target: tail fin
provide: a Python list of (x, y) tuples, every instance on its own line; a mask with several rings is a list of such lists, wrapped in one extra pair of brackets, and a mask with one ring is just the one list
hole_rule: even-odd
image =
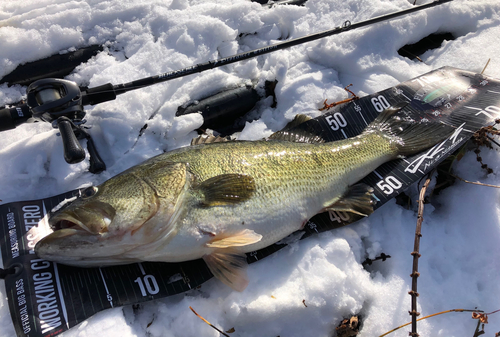
[(403, 102), (386, 109), (371, 123), (364, 129), (363, 134), (375, 132), (381, 132), (392, 139), (397, 149), (398, 155), (407, 156), (420, 152), (441, 142), (450, 136), (455, 130), (452, 126), (437, 122), (424, 122), (406, 121), (395, 115), (409, 103)]

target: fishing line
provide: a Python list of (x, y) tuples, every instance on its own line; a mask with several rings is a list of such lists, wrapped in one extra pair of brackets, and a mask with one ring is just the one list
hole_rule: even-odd
[(413, 7), (408, 9), (377, 17), (356, 23), (352, 23), (348, 19), (340, 26), (332, 29), (298, 38), (292, 39), (288, 41), (227, 57), (209, 61), (182, 69), (169, 72), (154, 76), (141, 79), (126, 83), (113, 86), (113, 91), (118, 95), (133, 90), (178, 78), (241, 61), (301, 44), (317, 40), (322, 38), (340, 34), (344, 32), (360, 28), (388, 20), (449, 2), (454, 0), (437, 0), (430, 3)]
[(119, 95), (129, 91), (168, 81), (174, 79), (216, 68), (245, 60), (308, 42), (335, 35), (381, 22), (390, 20), (398, 17), (453, 1), (454, 0), (436, 0), (430, 3), (417, 6), (403, 10), (356, 23), (347, 20), (340, 26), (332, 29), (283, 42), (223, 58), (212, 60), (181, 69), (172, 71), (157, 75), (136, 80), (126, 83), (115, 85), (110, 84), (110, 83), (93, 88), (84, 91), (84, 105), (93, 105), (114, 99)]
[(89, 172), (98, 173), (106, 169), (105, 163), (100, 157), (90, 135), (85, 130), (82, 124), (86, 123), (84, 106), (97, 104), (116, 99), (116, 96), (130, 91), (231, 64), (301, 44), (313, 41), (388, 20), (449, 2), (454, 0), (436, 0), (430, 3), (391, 13), (356, 23), (347, 20), (339, 27), (250, 51), (227, 57), (209, 61), (178, 70), (136, 80), (131, 82), (115, 85), (108, 83), (97, 87), (81, 90), (75, 82), (53, 78), (37, 80), (27, 88), (27, 103), (19, 106), (0, 110), (0, 131), (10, 130), (25, 122), (42, 121), (52, 123), (54, 127), (59, 129), (63, 143), (65, 161), (71, 164), (83, 161), (86, 155), (78, 140), (86, 139), (88, 151), (90, 155), (90, 163)]

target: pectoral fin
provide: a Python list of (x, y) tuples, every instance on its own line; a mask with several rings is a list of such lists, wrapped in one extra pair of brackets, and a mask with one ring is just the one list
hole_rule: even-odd
[(205, 180), (197, 187), (203, 193), (203, 205), (208, 206), (215, 206), (235, 204), (246, 201), (252, 196), (256, 188), (254, 179), (248, 175), (240, 174), (224, 174)]
[(244, 246), (252, 244), (258, 242), (262, 239), (262, 235), (258, 234), (252, 230), (246, 229), (235, 234), (227, 235), (222, 234), (214, 237), (211, 241), (206, 244), (207, 247), (212, 248), (227, 248)]
[(363, 216), (369, 216), (373, 211), (373, 206), (376, 202), (376, 198), (373, 194), (373, 188), (365, 184), (360, 183), (355, 185), (351, 186), (345, 194), (330, 205), (324, 208), (325, 210), (350, 212), (356, 214)]
[(234, 249), (229, 248), (227, 249), (223, 249), (217, 250), (209, 255), (205, 255), (203, 258), (213, 275), (218, 279), (235, 290), (241, 292), (246, 288), (249, 282), (246, 273), (247, 262), (245, 254), (237, 251)]

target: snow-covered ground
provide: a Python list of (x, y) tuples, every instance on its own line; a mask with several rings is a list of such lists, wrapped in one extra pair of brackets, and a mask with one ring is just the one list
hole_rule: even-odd
[[(262, 93), (265, 80), (277, 80), (277, 108), (271, 108), (271, 98), (265, 99), (255, 107), (260, 120), (247, 123), (238, 139), (259, 139), (281, 128), (298, 113), (317, 116), (324, 100), (337, 101), (347, 97), (343, 87), (351, 83), (357, 95), (370, 94), (445, 65), (480, 72), (490, 57), (487, 75), (500, 79), (500, 2), (496, 0), (456, 0), (451, 3), (368, 27), (122, 95), (114, 101), (88, 108), (87, 125), (109, 169), (98, 175), (89, 174), (87, 161), (74, 165), (65, 164), (62, 154), (62, 143), (49, 123), (25, 124), (13, 130), (0, 133), (0, 199), (4, 202), (43, 198), (93, 183), (97, 184), (146, 159), (165, 151), (188, 145), (203, 120), (197, 115), (174, 117), (178, 106), (253, 81)], [(376, 336), (409, 321), (412, 252), (417, 209), (404, 209), (393, 200), (359, 223), (315, 236), (294, 244), (249, 267), (250, 286), (242, 293), (234, 292), (216, 280), (209, 281), (199, 290), (144, 304), (137, 309), (131, 307), (117, 308), (99, 313), (63, 335), (68, 336), (219, 336), (217, 332), (193, 315), (189, 305), (213, 324), (225, 330), (235, 327), (234, 336), (331, 336), (341, 319), (359, 313), (363, 320), (361, 336)], [(66, 78), (91, 87), (107, 83), (118, 84), (230, 55), (339, 26), (346, 20), (357, 22), (410, 7), (414, 0), (308, 0), (304, 7), (284, 6), (270, 8), (245, 0), (1, 0), (0, 5), (0, 77), (9, 73), (18, 65), (62, 51), (95, 44), (104, 44), (108, 49), (79, 67)], [(500, 308), (500, 221), (500, 190), (458, 182), (433, 198), (425, 208), (421, 245), (418, 311), (424, 315), (455, 308), (481, 309), (489, 312)], [(421, 321), (417, 328), (421, 336), (472, 336), (477, 322), (467, 313), (452, 313)], [(500, 185), (500, 154), (495, 150), (481, 149), (482, 160), (496, 172), (487, 176), (471, 151), (453, 168), (464, 179)], [(450, 32), (458, 38), (422, 55), (424, 64), (398, 56), (397, 49), (435, 32)], [(15, 336), (8, 308), (4, 285), (0, 280), (0, 337)], [(27, 88), (0, 86), (0, 105), (21, 100)], [(500, 314), (490, 316), (485, 336), (493, 336), (500, 328)], [(373, 258), (382, 252), (393, 256), (385, 262), (377, 261), (365, 271), (361, 264), (367, 257)], [(394, 332), (393, 336), (407, 336), (410, 327)], [(147, 121), (149, 127), (138, 140), (139, 131)], [(409, 193), (417, 199), (417, 187)]]

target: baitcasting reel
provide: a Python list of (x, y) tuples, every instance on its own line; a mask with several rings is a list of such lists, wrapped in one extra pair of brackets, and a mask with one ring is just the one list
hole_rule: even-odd
[[(59, 129), (63, 144), (65, 161), (71, 164), (83, 161), (86, 155), (78, 140), (87, 138), (87, 147), (90, 157), (90, 165), (89, 172), (98, 173), (106, 169), (105, 164), (99, 155), (92, 139), (83, 126), (85, 113), (83, 106), (92, 103), (88, 96), (90, 90), (82, 92), (76, 83), (67, 80), (50, 78), (33, 82), (27, 89), (27, 104), (14, 108), (0, 110), (0, 131), (11, 129), (22, 123), (32, 120), (52, 123), (53, 127)], [(99, 90), (112, 89), (112, 85), (99, 86)], [(111, 96), (117, 97), (113, 92)]]

